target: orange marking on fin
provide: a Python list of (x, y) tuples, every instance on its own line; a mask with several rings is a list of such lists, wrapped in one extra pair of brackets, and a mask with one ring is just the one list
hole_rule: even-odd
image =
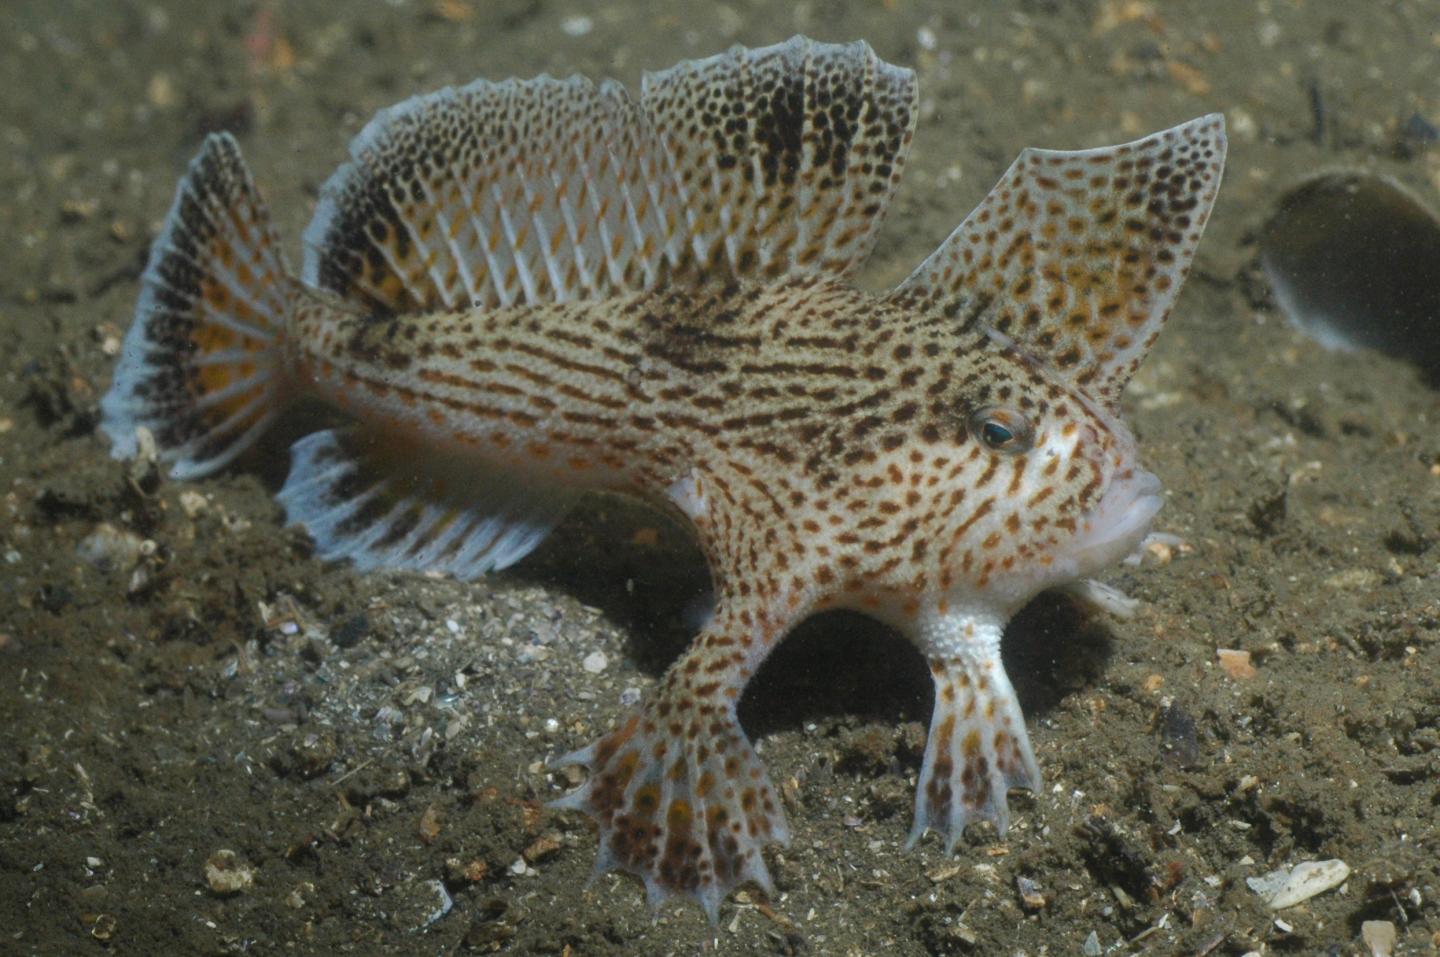
[(978, 755), (980, 750), (980, 736), (978, 730), (972, 730), (965, 737), (962, 743), (962, 751), (967, 759), (972, 759)]
[(683, 830), (688, 829), (693, 819), (693, 812), (689, 802), (678, 798), (671, 801), (667, 813), (667, 825), (674, 830)]

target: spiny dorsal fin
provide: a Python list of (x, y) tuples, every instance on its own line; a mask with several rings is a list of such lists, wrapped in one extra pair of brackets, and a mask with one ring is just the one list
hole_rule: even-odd
[(974, 211), (892, 295), (895, 299), (951, 313), (964, 323), (964, 332), (1000, 339), (1039, 359), (1111, 408), (1166, 320), (1188, 270), (1219, 187), (1226, 149), (1223, 116), (1214, 113), (1125, 145), (1072, 152), (1026, 149)]
[(916, 117), (914, 74), (882, 62), (865, 43), (832, 46), (799, 38), (760, 50), (741, 49), (646, 76), (638, 104), (620, 84), (578, 78), (475, 83), (414, 98), (378, 113), (351, 145), (351, 159), (326, 183), (306, 238), (305, 281), (373, 308), (401, 312), (569, 301), (649, 288), (664, 279), (746, 278), (810, 272), (845, 274), (866, 257), (900, 176)]

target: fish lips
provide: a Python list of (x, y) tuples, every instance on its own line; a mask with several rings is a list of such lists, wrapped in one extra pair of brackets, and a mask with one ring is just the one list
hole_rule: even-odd
[(1136, 552), (1150, 531), (1152, 521), (1164, 503), (1163, 487), (1156, 475), (1139, 468), (1134, 468), (1111, 482), (1096, 508), (1082, 522), (1080, 532), (1063, 550), (1064, 557), (1073, 563), (1079, 577), (1093, 574), (1120, 562)]

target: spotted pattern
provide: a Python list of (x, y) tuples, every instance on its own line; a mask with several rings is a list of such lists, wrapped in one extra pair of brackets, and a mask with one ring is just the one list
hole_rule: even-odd
[(227, 134), (210, 135), (179, 185), (164, 229), (152, 246), (133, 323), (126, 336), (115, 380), (102, 404), (102, 425), (120, 456), (137, 454), (136, 428), (150, 429), (176, 477), (194, 477), (220, 468), (251, 443), (272, 419), (284, 387), (281, 351), (293, 288), (267, 211), (248, 174), (235, 141)]
[[(562, 805), (587, 811), (601, 824), (601, 866), (635, 872), (655, 894), (694, 896), (712, 915), (728, 890), (745, 879), (769, 886), (760, 848), (789, 834), (774, 791), (735, 719), (734, 703), (768, 651), (802, 617), (825, 608), (849, 608), (875, 615), (917, 638), (937, 670), (937, 714), (917, 822), (940, 829), (951, 845), (968, 820), (1005, 820), (1005, 788), (1039, 784), (1025, 729), (994, 650), (962, 659), (925, 643), (913, 624), (926, 614), (961, 614), (979, 603), (1008, 615), (1038, 590), (1093, 571), (1062, 560), (1109, 488), (1134, 471), (1133, 442), (1122, 426), (1051, 371), (1009, 348), (959, 343), (944, 311), (918, 311), (831, 279), (802, 276), (780, 281), (665, 290), (590, 302), (375, 320), (319, 309), (302, 314), (296, 337), (304, 350), (298, 374), (339, 407), (438, 449), (467, 450), (554, 487), (608, 488), (675, 505), (692, 523), (708, 558), (719, 595), (717, 613), (635, 719), (574, 758), (595, 774)], [(1014, 409), (1032, 424), (1033, 446), (1022, 455), (991, 451), (971, 431), (974, 411), (997, 406)]]
[(1008, 677), (993, 654), (974, 654), (968, 649), (960, 655), (931, 654), (929, 662), (936, 689), (935, 704), (916, 801), (916, 812), (908, 843), (913, 846), (929, 828), (943, 835), (947, 853), (960, 838), (965, 823), (972, 819), (992, 821), (1002, 834), (1010, 819), (1005, 795), (1010, 787), (1037, 789), (1041, 778)]
[(917, 112), (914, 74), (880, 61), (866, 44), (826, 45), (799, 38), (754, 52), (743, 48), (646, 76), (638, 103), (620, 84), (581, 78), (483, 81), (414, 98), (377, 114), (351, 147), (352, 159), (327, 182), (306, 239), (305, 281), (379, 310), (407, 312), (593, 299), (701, 274), (770, 278), (791, 272), (845, 273), (867, 256), (903, 168)]
[(713, 920), (726, 890), (750, 880), (770, 893), (774, 888), (760, 848), (771, 842), (787, 843), (790, 835), (775, 789), (734, 715), (738, 695), (730, 662), (740, 634), (763, 646), (775, 638), (738, 619), (738, 605), (726, 601), (695, 642), (707, 655), (691, 654), (667, 674), (651, 706), (593, 745), (565, 758), (590, 767), (593, 775), (584, 786), (557, 802), (557, 806), (586, 811), (597, 820), (602, 838), (597, 869), (622, 869), (641, 877), (653, 902), (679, 892), (698, 900)]
[[(910, 840), (936, 829), (950, 848), (969, 822), (1008, 823), (1007, 789), (1039, 786), (1039, 772), (998, 649), (1004, 622), (1037, 592), (1093, 576), (1139, 544), (1160, 499), (1116, 410), (1118, 394), (1167, 315), (1216, 193), (1225, 142), (1218, 118), (1203, 118), (1130, 145), (1071, 154), (1027, 150), (975, 212), (898, 291), (874, 296), (845, 281), (868, 250), (901, 171), (915, 112), (913, 75), (880, 62), (865, 45), (831, 46), (800, 39), (759, 51), (736, 50), (648, 77), (638, 103), (616, 85), (543, 78), (446, 90), (382, 112), (352, 146), (352, 159), (326, 186), (307, 238), (306, 282), (329, 295), (302, 294), (264, 271), (240, 274), (242, 291), (280, 297), (285, 324), (275, 375), (352, 420), (347, 429), (302, 440), (283, 497), (325, 552), (368, 567), (439, 568), (464, 577), (518, 559), (578, 491), (608, 488), (672, 509), (693, 526), (715, 579), (716, 611), (639, 711), (598, 741), (560, 760), (586, 765), (589, 780), (557, 803), (594, 817), (601, 837), (597, 867), (638, 875), (654, 903), (676, 894), (698, 901), (713, 920), (726, 893), (746, 881), (771, 889), (763, 849), (790, 837), (776, 791), (736, 718), (736, 702), (768, 653), (801, 619), (824, 608), (856, 609), (894, 625), (927, 656), (937, 692)], [(270, 235), (241, 168), (213, 177), (202, 153), (202, 180), (245, 184), (203, 217), (171, 214), (209, 250), (225, 249), (225, 237)], [(194, 291), (216, 270), (209, 261), (196, 277), (178, 268), (164, 288), (190, 294), (174, 311), (142, 313), (143, 342), (192, 342), (202, 322), (239, 314)], [(190, 374), (180, 345), (161, 356), (180, 388), (173, 422), (185, 423), (203, 403), (230, 401), (227, 387)], [(128, 355), (116, 385), (138, 376)], [(449, 533), (484, 526), (488, 539)]]
[(1026, 149), (991, 192), (935, 253), (900, 288), (898, 294), (925, 308), (939, 308), (962, 320), (965, 331), (996, 333), (1059, 370), (1110, 409), (1116, 409), (1121, 391), (1158, 335), (1183, 282), (1219, 186), (1225, 151), (1223, 117), (1214, 113), (1135, 142), (1115, 147), (1071, 152)]

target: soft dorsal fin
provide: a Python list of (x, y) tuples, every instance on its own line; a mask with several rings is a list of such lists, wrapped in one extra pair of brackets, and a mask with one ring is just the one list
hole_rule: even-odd
[(1211, 114), (1126, 145), (1070, 152), (1025, 149), (981, 203), (929, 258), (891, 295), (896, 299), (948, 312), (962, 322), (963, 332), (999, 339), (1046, 363), (1111, 409), (1165, 321), (1187, 273), (1219, 187), (1226, 149), (1223, 116)]
[(593, 84), (584, 78), (484, 81), (420, 96), (378, 113), (351, 145), (351, 159), (325, 183), (314, 219), (306, 232), (305, 282), (368, 306), (394, 312), (514, 305), (598, 297), (649, 288), (664, 279), (746, 278), (804, 272), (846, 273), (866, 257), (901, 174), (917, 112), (914, 74), (881, 61), (866, 44), (829, 45), (800, 38), (759, 50), (740, 49), (645, 76), (639, 102), (616, 82)]
[(701, 268), (724, 265), (736, 276), (813, 272), (844, 276), (867, 257), (899, 179), (916, 121), (917, 90), (914, 73), (882, 62), (864, 41), (845, 45), (819, 44), (798, 36), (785, 43), (754, 51), (741, 48), (644, 76), (641, 102), (661, 155), (664, 174), (678, 189), (691, 256)]

